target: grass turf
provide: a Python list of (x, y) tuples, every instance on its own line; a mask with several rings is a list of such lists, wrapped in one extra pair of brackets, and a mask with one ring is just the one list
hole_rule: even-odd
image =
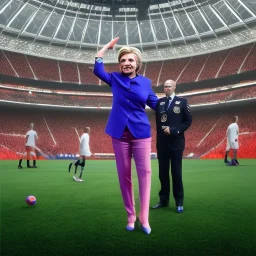
[[(17, 161), (0, 161), (1, 207), (0, 217), (1, 223), (1, 256), (27, 255), (61, 256), (98, 255), (176, 255), (256, 255), (255, 243), (256, 231), (256, 160), (250, 160), (240, 159), (241, 165), (237, 167), (224, 165), (223, 160), (183, 160), (183, 179), (185, 191), (184, 213), (177, 215), (172, 199), (169, 207), (150, 211), (150, 221), (152, 233), (148, 236), (138, 229), (132, 232), (125, 231), (126, 216), (119, 188), (114, 160), (88, 161), (83, 176), (84, 182), (79, 183), (72, 180), (73, 171), (68, 173), (68, 161), (37, 161), (38, 169), (17, 169)], [(158, 194), (159, 186), (157, 160), (152, 160), (152, 175), (151, 206), (159, 201)], [(138, 188), (136, 174), (133, 166), (134, 187), (137, 213), (139, 210)], [(25, 197), (33, 194), (37, 199), (36, 205), (32, 206), (25, 205)]]

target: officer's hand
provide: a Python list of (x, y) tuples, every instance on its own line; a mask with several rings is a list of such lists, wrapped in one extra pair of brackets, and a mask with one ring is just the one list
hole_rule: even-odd
[(164, 130), (164, 132), (166, 135), (170, 135), (170, 128), (167, 126)]

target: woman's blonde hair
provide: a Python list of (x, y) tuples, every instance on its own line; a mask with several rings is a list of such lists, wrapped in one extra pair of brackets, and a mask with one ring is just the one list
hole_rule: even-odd
[(141, 69), (142, 63), (142, 55), (140, 50), (134, 47), (126, 46), (124, 47), (123, 47), (119, 50), (118, 55), (118, 61), (120, 64), (120, 59), (121, 59), (123, 55), (131, 53), (135, 54), (137, 58), (137, 63), (136, 72), (137, 72)]

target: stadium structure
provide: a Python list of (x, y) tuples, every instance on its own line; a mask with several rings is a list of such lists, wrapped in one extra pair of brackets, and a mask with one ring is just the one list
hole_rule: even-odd
[[(91, 147), (95, 157), (104, 158), (113, 156), (110, 138), (103, 132), (112, 103), (112, 98), (109, 86), (94, 76), (92, 72), (95, 53), (112, 38), (119, 37), (118, 44), (114, 50), (109, 50), (104, 60), (106, 70), (117, 71), (117, 52), (123, 45), (137, 46), (142, 52), (144, 62), (141, 73), (152, 80), (152, 87), (159, 97), (163, 96), (163, 84), (166, 79), (177, 80), (177, 94), (188, 99), (193, 115), (193, 124), (186, 133), (186, 149), (183, 157), (192, 158), (223, 158), (226, 144), (226, 130), (234, 115), (239, 115), (240, 137), (239, 158), (256, 158), (256, 120), (255, 116), (256, 100), (256, 2), (252, 0), (177, 0), (173, 1), (163, 0), (64, 0), (1, 0), (0, 5), (0, 99), (1, 109), (0, 122), (0, 159), (17, 159), (24, 148), (25, 135), (30, 123), (34, 122), (39, 137), (37, 154), (46, 159), (74, 158), (78, 152), (78, 143), (82, 127), (91, 126)], [(155, 142), (156, 133), (153, 110), (147, 110), (152, 126), (152, 152), (156, 153)]]

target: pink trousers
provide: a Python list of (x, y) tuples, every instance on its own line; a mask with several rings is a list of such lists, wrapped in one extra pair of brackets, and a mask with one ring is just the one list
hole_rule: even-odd
[(139, 219), (143, 226), (148, 227), (150, 222), (148, 221), (149, 215), (150, 190), (151, 188), (151, 162), (150, 158), (151, 148), (151, 138), (141, 139), (135, 139), (132, 135), (128, 129), (126, 129), (120, 140), (112, 138), (112, 141), (115, 155), (120, 187), (124, 203), (125, 208), (127, 212), (128, 218), (128, 223), (134, 223), (136, 220), (135, 202), (134, 200), (132, 179), (131, 170), (132, 165), (131, 160), (133, 155), (135, 163), (137, 172), (139, 188), (140, 208)]

